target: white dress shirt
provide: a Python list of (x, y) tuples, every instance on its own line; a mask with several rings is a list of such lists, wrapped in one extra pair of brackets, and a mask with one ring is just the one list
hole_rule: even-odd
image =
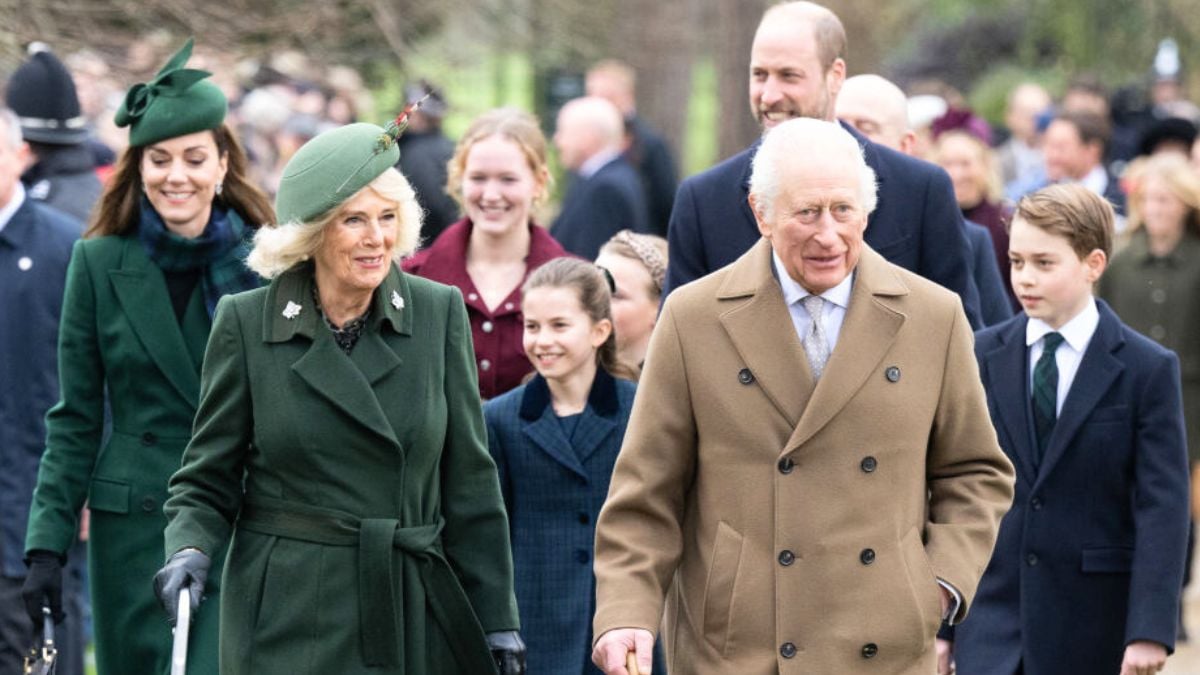
[(620, 150), (603, 150), (590, 157), (582, 163), (577, 172), (580, 177), (586, 179), (590, 178), (596, 174), (599, 170), (621, 155)]
[[(1056, 417), (1061, 414), (1062, 407), (1079, 367), (1081, 359), (1097, 328), (1099, 320), (1099, 313), (1094, 299), (1089, 297), (1089, 301), (1081, 311), (1056, 331), (1062, 335), (1064, 340), (1055, 353), (1055, 359), (1058, 372), (1058, 379), (1056, 399)], [(1030, 350), (1029, 369), (1028, 375), (1032, 393), (1033, 371), (1044, 350), (1044, 336), (1056, 330), (1040, 319), (1030, 318), (1027, 324), (1026, 335), (1026, 343)]]
[[(773, 252), (772, 258), (775, 275), (781, 286), (782, 293), (798, 337), (802, 344), (811, 329), (811, 318), (801, 302), (811, 294), (788, 274), (777, 254)], [(819, 295), (826, 301), (823, 310), (823, 326), (828, 342), (829, 354), (832, 355), (840, 334), (840, 329), (845, 318), (852, 290), (854, 273), (851, 273), (839, 284)]]

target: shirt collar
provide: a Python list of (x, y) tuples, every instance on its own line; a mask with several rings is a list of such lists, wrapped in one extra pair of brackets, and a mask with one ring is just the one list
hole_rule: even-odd
[[(786, 304), (790, 306), (813, 294), (806, 290), (787, 273), (782, 261), (776, 253), (772, 250), (772, 262), (775, 275), (779, 281)], [(851, 272), (841, 283), (818, 295), (824, 299), (844, 309), (848, 309), (848, 305), (852, 290), (854, 272)]]
[(610, 162), (620, 156), (620, 150), (602, 150), (593, 155), (583, 162), (578, 171), (578, 175), (583, 178), (590, 178), (598, 172), (602, 168)]
[(1082, 185), (1097, 195), (1104, 195), (1108, 185), (1108, 173), (1102, 165), (1096, 165), (1089, 173), (1084, 176), (1080, 182)]
[(1100, 317), (1094, 297), (1085, 306), (1083, 310), (1056, 331), (1040, 318), (1029, 318), (1026, 329), (1026, 346), (1031, 346), (1050, 332), (1057, 332), (1063, 336), (1067, 344), (1078, 353), (1083, 352), (1095, 331), (1098, 325)]
[(4, 207), (0, 208), (0, 230), (2, 232), (18, 209), (20, 209), (26, 198), (24, 186), (19, 180), (14, 183), (12, 196), (9, 201)]

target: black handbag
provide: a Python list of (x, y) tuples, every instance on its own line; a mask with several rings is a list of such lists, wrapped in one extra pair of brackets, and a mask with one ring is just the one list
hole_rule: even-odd
[(54, 623), (49, 607), (43, 607), (43, 628), (41, 644), (36, 644), (30, 649), (30, 653), (24, 658), (24, 675), (53, 675), (56, 669), (57, 655), (57, 649), (55, 644)]

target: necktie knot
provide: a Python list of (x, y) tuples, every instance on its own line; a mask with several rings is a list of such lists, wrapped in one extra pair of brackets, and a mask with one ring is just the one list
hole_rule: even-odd
[(819, 322), (821, 318), (821, 314), (825, 300), (820, 296), (810, 295), (802, 299), (802, 303), (814, 322)]
[(1063, 343), (1066, 339), (1059, 332), (1049, 332), (1044, 337), (1044, 351), (1053, 354)]

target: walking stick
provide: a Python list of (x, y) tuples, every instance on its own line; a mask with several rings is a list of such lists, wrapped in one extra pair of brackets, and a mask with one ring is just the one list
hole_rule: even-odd
[(185, 675), (191, 613), (190, 592), (186, 586), (179, 591), (177, 616), (174, 631), (174, 638), (171, 661), (170, 675)]
[(35, 644), (30, 653), (25, 659), (23, 672), (27, 675), (53, 675), (56, 668), (57, 649), (55, 644), (54, 623), (49, 607), (43, 605), (43, 638), (40, 650)]
[(627, 654), (627, 660), (626, 667), (629, 675), (640, 675), (635, 652), (629, 651)]

